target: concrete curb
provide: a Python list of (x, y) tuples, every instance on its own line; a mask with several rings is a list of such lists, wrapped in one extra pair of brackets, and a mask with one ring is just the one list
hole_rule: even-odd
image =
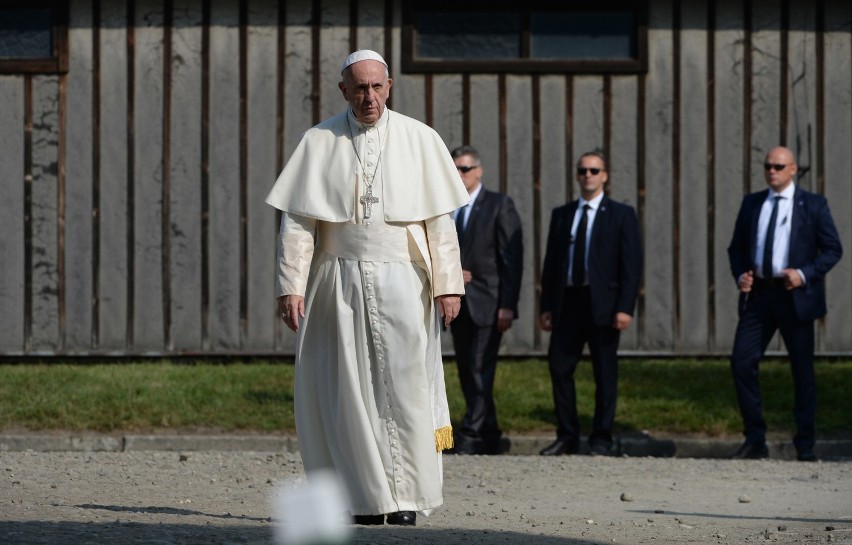
[[(56, 451), (89, 452), (166, 451), (248, 451), (271, 452), (298, 452), (298, 440), (295, 436), (283, 435), (197, 435), (193, 434), (173, 435), (129, 435), (119, 436), (82, 433), (82, 434), (0, 434), (0, 452), (25, 451), (47, 452)], [(726, 458), (737, 449), (742, 440), (736, 439), (704, 438), (674, 436), (668, 437), (655, 437), (644, 434), (621, 436), (618, 441), (619, 452), (625, 456), (638, 457), (715, 458)], [(506, 436), (507, 455), (535, 455), (553, 440), (552, 436), (523, 436)], [(826, 460), (852, 460), (852, 440), (819, 440), (814, 450), (820, 458)], [(770, 459), (795, 460), (796, 452), (790, 440), (768, 440)], [(588, 446), (585, 441), (581, 443), (581, 454), (588, 453)]]

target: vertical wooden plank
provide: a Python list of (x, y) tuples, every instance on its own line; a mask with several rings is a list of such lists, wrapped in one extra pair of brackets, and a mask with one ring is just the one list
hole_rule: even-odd
[(490, 190), (499, 190), (500, 173), (499, 168), (499, 102), (498, 79), (496, 75), (473, 75), (470, 77), (471, 101), (465, 106), (469, 109), (470, 127), (470, 141), (460, 143), (474, 146), (480, 153), (482, 165), (484, 169), (483, 182)]
[[(630, 205), (638, 210), (638, 180), (637, 141), (638, 129), (637, 125), (638, 81), (637, 76), (620, 76), (612, 78), (612, 93), (611, 100), (612, 110), (610, 134), (611, 138), (608, 160), (609, 177), (608, 186), (610, 198)], [(634, 321), (629, 329), (621, 333), (620, 350), (637, 350), (639, 345), (639, 317), (637, 311), (634, 315)]]
[(849, 61), (852, 56), (852, 10), (846, 2), (826, 2), (824, 51), (826, 68), (824, 89), (825, 125), (825, 141), (818, 144), (822, 149), (825, 156), (825, 192), (846, 253), (838, 265), (828, 274), (826, 287), (828, 298), (828, 317), (818, 328), (820, 342), (818, 348), (825, 351), (843, 351), (848, 353), (851, 347), (850, 324), (852, 320), (852, 260), (849, 256), (852, 251), (852, 183), (849, 176), (852, 171), (852, 68)]
[(603, 111), (604, 100), (603, 91), (603, 76), (578, 76), (573, 78), (574, 84), (573, 95), (574, 99), (573, 110), (574, 122), (572, 135), (574, 156), (571, 162), (576, 162), (580, 154), (589, 151), (603, 151), (604, 146), (603, 129), (604, 116)]
[(402, 0), (393, 0), (393, 28), (392, 33), (393, 49), (391, 65), (391, 75), (395, 78), (391, 93), (392, 101), (392, 109), (399, 112), (424, 122), (426, 121), (425, 87), (425, 76), (418, 74), (403, 74), (400, 69), (402, 56), (401, 41), (402, 13)]
[(83, 352), (91, 348), (92, 336), (92, 304), (93, 290), (92, 267), (92, 179), (93, 175), (92, 126), (93, 115), (92, 82), (93, 58), (92, 27), (92, 9), (88, 2), (70, 2), (69, 49), (74, 52), (69, 58), (69, 69), (67, 78), (67, 128), (64, 136), (67, 147), (65, 169), (66, 177), (65, 216), (65, 294), (66, 316), (64, 341), (68, 352)]
[[(210, 107), (209, 114), (209, 183), (208, 188), (209, 210), (209, 270), (201, 272), (209, 276), (210, 304), (208, 319), (209, 349), (214, 350), (237, 350), (240, 343), (240, 101), (249, 97), (240, 97), (240, 66), (239, 3), (216, 0), (211, 3), (209, 78)], [(269, 108), (275, 103), (273, 99), (264, 107)], [(274, 149), (269, 153), (274, 160)]]
[(790, 22), (788, 37), (788, 56), (789, 66), (785, 67), (789, 74), (787, 79), (790, 83), (789, 98), (787, 106), (788, 116), (787, 144), (797, 158), (799, 169), (796, 183), (807, 190), (812, 191), (816, 189), (816, 77), (816, 8), (813, 3), (789, 2), (790, 14), (788, 18)]
[(782, 142), (779, 132), (781, 114), (780, 110), (781, 54), (781, 14), (779, 2), (772, 0), (753, 0), (752, 9), (752, 71), (750, 75), (752, 83), (751, 112), (752, 140), (751, 166), (752, 170), (750, 178), (752, 191), (762, 190), (766, 188), (762, 170), (763, 159), (768, 151)]
[[(525, 247), (525, 254), (534, 259), (538, 255), (538, 266), (533, 268), (539, 272), (530, 279), (533, 283), (533, 289), (522, 292), (522, 298), (528, 298), (533, 310), (529, 318), (522, 316), (521, 321), (531, 321), (534, 326), (537, 321), (541, 291), (540, 274), (545, 255), (550, 222), (553, 209), (564, 204), (566, 200), (565, 186), (573, 181), (572, 173), (566, 166), (571, 163), (571, 158), (567, 157), (566, 128), (566, 81), (564, 76), (541, 76), (539, 85), (541, 150), (539, 159), (540, 163), (540, 180), (534, 180), (540, 187), (539, 195), (541, 212), (538, 224), (533, 223), (533, 217), (522, 217), (522, 223), (525, 231), (529, 231), (532, 245)], [(537, 352), (547, 353), (550, 334), (546, 332), (539, 332), (538, 345), (533, 347)]]
[(135, 238), (134, 281), (133, 350), (141, 352), (162, 351), (165, 347), (163, 322), (164, 318), (163, 300), (162, 249), (163, 119), (161, 115), (164, 96), (163, 73), (164, 52), (163, 47), (164, 20), (162, 0), (136, 0), (135, 29), (136, 50), (135, 65), (134, 157), (134, 203)]
[(276, 174), (275, 153), (276, 120), (274, 105), (276, 100), (277, 64), (275, 57), (269, 53), (276, 50), (277, 38), (277, 29), (275, 25), (278, 15), (275, 0), (252, 0), (250, 4), (248, 39), (248, 158), (247, 173), (248, 189), (247, 193), (248, 263), (247, 291), (248, 297), (248, 327), (242, 344), (245, 351), (269, 351), (273, 348), (275, 324), (278, 316), (273, 283), (271, 279), (276, 252), (277, 228), (274, 210), (263, 201)]
[(201, 88), (201, 28), (202, 10), (199, 0), (174, 0), (171, 59), (165, 59), (172, 64), (170, 144), (170, 176), (169, 275), (171, 298), (170, 308), (172, 349), (179, 351), (201, 348), (201, 190), (201, 110), (200, 106)]
[(286, 41), (287, 58), (283, 60), (287, 74), (296, 75), (286, 79), (284, 92), (286, 97), (284, 104), (285, 114), (284, 157), (289, 158), (305, 131), (312, 126), (311, 109), (311, 89), (309, 85), (312, 69), (310, 40), (311, 26), (311, 0), (300, 0), (286, 3), (287, 14)]
[(673, 78), (672, 63), (673, 56), (671, 2), (664, 0), (651, 4), (649, 12), (648, 48), (648, 60), (649, 70), (646, 78), (645, 133), (645, 180), (647, 209), (644, 219), (644, 245), (646, 253), (650, 258), (645, 260), (644, 274), (645, 306), (643, 348), (651, 351), (670, 350), (675, 346), (673, 336), (675, 310), (673, 288), (672, 226), (676, 220), (673, 216), (672, 185)]
[(349, 1), (340, 2), (321, 2), (320, 58), (314, 60), (319, 69), (320, 85), (319, 91), (320, 97), (320, 119), (325, 119), (343, 111), (347, 106), (337, 85), (341, 81), (340, 66), (350, 52), (349, 37)]
[(99, 347), (108, 350), (122, 350), (126, 348), (127, 317), (127, 199), (128, 178), (127, 129), (127, 84), (126, 11), (123, 3), (103, 2), (101, 15), (100, 44), (101, 57), (100, 64), (101, 99), (100, 108), (100, 202), (95, 204), (99, 209), (100, 264), (99, 273)]
[[(532, 158), (533, 142), (532, 107), (532, 85), (530, 76), (506, 76), (506, 123), (508, 140), (506, 161), (507, 193), (513, 199), (524, 226), (527, 226), (533, 217), (534, 197)], [(523, 231), (524, 254), (523, 275), (521, 286), (521, 296), (518, 309), (520, 318), (510, 330), (504, 334), (505, 343), (515, 351), (526, 353), (533, 349), (536, 336), (536, 322), (533, 318), (536, 306), (533, 296), (537, 280), (534, 276), (533, 257), (533, 231), (526, 227)]]
[(24, 348), (24, 262), (24, 202), (24, 88), (23, 77), (18, 76), (0, 75), (0, 151), (0, 169), (3, 179), (3, 197), (0, 201), (0, 252), (3, 264), (0, 268), (0, 333), (0, 353), (21, 353)]
[(384, 27), (385, 17), (385, 0), (358, 0), (358, 27), (356, 32), (358, 49), (370, 49), (375, 51), (382, 55), (387, 60), (388, 56), (384, 50), (385, 31)]
[(678, 344), (681, 350), (689, 352), (704, 352), (708, 347), (709, 333), (708, 310), (708, 273), (706, 240), (708, 236), (707, 207), (707, 193), (699, 182), (707, 179), (708, 159), (707, 126), (708, 122), (707, 101), (707, 8), (704, 1), (682, 2), (681, 12), (682, 22), (680, 34), (680, 97), (680, 137), (679, 178), (681, 182), (680, 201), (680, 217), (676, 219), (680, 227), (680, 280), (679, 284), (680, 322)]
[(434, 114), (433, 128), (440, 134), (448, 148), (452, 148), (462, 144), (463, 137), (462, 130), (463, 101), (462, 96), (462, 76), (454, 75), (434, 75), (433, 80), (434, 89), (432, 106)]
[(713, 163), (715, 190), (715, 252), (716, 258), (714, 270), (716, 322), (714, 350), (723, 353), (730, 352), (737, 322), (737, 300), (738, 292), (735, 281), (732, 277), (727, 253), (735, 221), (743, 196), (742, 180), (745, 175), (741, 159), (744, 136), (743, 118), (745, 106), (743, 89), (745, 84), (743, 39), (745, 24), (742, 7), (737, 0), (723, 0), (716, 5), (715, 62), (715, 154)]
[(59, 130), (58, 101), (59, 95), (58, 78), (54, 76), (33, 76), (32, 109), (33, 113), (32, 152), (32, 286), (32, 326), (31, 349), (36, 352), (53, 352), (60, 347), (59, 328), (57, 241), (58, 228), (57, 203), (57, 157)]
[[(751, 153), (750, 162), (751, 172), (750, 179), (752, 191), (760, 191), (767, 187), (764, 179), (762, 166), (766, 153), (775, 146), (781, 145), (781, 135), (779, 131), (781, 115), (780, 103), (781, 99), (781, 5), (775, 0), (752, 0), (751, 75)], [(775, 334), (773, 341), (769, 345), (768, 350), (786, 352), (779, 334)]]
[[(292, 2), (288, 1), (283, 7), (286, 11), (287, 27), (281, 30), (285, 35), (286, 58), (279, 60), (284, 66), (287, 76), (284, 81), (284, 101), (282, 105), (284, 112), (283, 156), (288, 159), (299, 142), (303, 133), (312, 125), (311, 108), (311, 87), (307, 84), (311, 79), (312, 70), (311, 53), (311, 0), (298, 0)], [(286, 327), (279, 327), (275, 345), (289, 355), (294, 352), (296, 335)], [(274, 286), (275, 254), (268, 256), (268, 277), (265, 281)], [(277, 244), (278, 225), (270, 236), (271, 243)], [(275, 176), (267, 181), (267, 190), (273, 185)]]

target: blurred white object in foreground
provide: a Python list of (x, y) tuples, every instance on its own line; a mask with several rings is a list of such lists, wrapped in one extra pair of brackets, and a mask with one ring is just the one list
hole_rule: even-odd
[(275, 541), (281, 545), (342, 545), (350, 543), (352, 518), (348, 511), (345, 495), (341, 484), (332, 471), (313, 472), (307, 482), (280, 486), (273, 497), (273, 519), (278, 523), (275, 527)]

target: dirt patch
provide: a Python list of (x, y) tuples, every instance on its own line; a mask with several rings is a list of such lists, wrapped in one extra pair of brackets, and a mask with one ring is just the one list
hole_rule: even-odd
[[(852, 462), (735, 461), (696, 459), (506, 456), (445, 456), (445, 505), (429, 517), (419, 517), (416, 528), (356, 527), (354, 544), (406, 543), (456, 545), (480, 543), (538, 545), (605, 543), (644, 544), (677, 543), (721, 544), (760, 543), (852, 543)], [(154, 452), (0, 452), (0, 544), (124, 544), (128, 543), (191, 544), (272, 544), (274, 522), (270, 518), (269, 496), (277, 486), (303, 477), (299, 455), (255, 452)]]

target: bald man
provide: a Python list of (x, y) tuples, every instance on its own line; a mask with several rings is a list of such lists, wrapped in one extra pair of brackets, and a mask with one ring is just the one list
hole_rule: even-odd
[(737, 459), (767, 458), (768, 454), (765, 438), (766, 425), (763, 417), (758, 374), (759, 363), (773, 335), (779, 330), (789, 353), (795, 392), (794, 416), (797, 430), (794, 440), (798, 461), (814, 461), (816, 392), (813, 363), (814, 339), (814, 321), (826, 315), (825, 275), (841, 258), (842, 248), (826, 199), (795, 186), (797, 166), (793, 153), (785, 147), (776, 147), (765, 156), (764, 177), (769, 189), (746, 195), (741, 206), (728, 250), (731, 269), (739, 290), (739, 317), (731, 358), (731, 366), (744, 427), (745, 442), (730, 458)]

